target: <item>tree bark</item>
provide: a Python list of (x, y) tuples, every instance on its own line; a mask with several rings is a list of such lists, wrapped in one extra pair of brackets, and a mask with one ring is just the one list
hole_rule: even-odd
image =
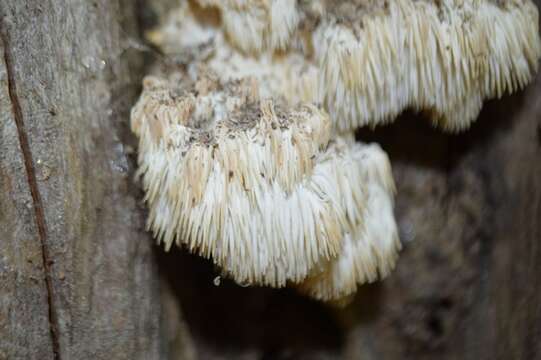
[(0, 116), (0, 237), (0, 264), (2, 287), (0, 315), (0, 358), (49, 359), (158, 359), (161, 349), (159, 339), (160, 299), (157, 275), (149, 238), (142, 230), (143, 221), (131, 180), (131, 170), (121, 138), (138, 86), (139, 79), (132, 78), (134, 64), (130, 59), (129, 37), (136, 36), (135, 3), (114, 1), (35, 1), (3, 0), (0, 4)]

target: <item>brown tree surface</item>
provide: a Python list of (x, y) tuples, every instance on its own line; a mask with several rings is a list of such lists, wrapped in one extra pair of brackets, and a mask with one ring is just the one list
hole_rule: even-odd
[(130, 104), (136, 95), (130, 58), (121, 38), (136, 35), (134, 2), (102, 1), (36, 1), (2, 0), (0, 4), (1, 25), (0, 50), (0, 175), (0, 277), (1, 281), (0, 324), (0, 358), (17, 359), (113, 359), (142, 359), (157, 358), (160, 350), (159, 321), (159, 283), (148, 237), (142, 230), (143, 220), (138, 207), (129, 166), (121, 138)]
[(144, 46), (138, 35), (158, 21), (176, 1), (140, 0), (52, 1), (0, 0), (0, 359), (357, 359), (541, 359), (541, 107), (541, 75), (522, 93), (487, 103), (479, 119), (467, 133), (450, 136), (430, 127), (421, 115), (405, 114), (392, 126), (358, 132), (359, 140), (379, 142), (390, 156), (398, 189), (396, 213), (404, 248), (396, 270), (385, 282), (363, 287), (352, 304), (344, 309), (333, 309), (297, 295), (294, 291), (239, 287), (225, 280), (215, 287), (216, 272), (209, 262), (175, 249), (166, 255), (144, 230), (145, 211), (137, 184), (133, 182), (134, 144), (128, 128), (129, 110), (139, 91), (146, 64), (160, 60), (160, 56)]

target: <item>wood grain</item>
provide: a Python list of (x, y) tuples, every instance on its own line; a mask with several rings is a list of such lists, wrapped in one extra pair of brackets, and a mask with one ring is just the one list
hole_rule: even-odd
[(150, 236), (144, 230), (144, 211), (138, 186), (132, 182), (134, 163), (127, 121), (147, 65), (156, 57), (134, 50), (144, 48), (138, 34), (160, 22), (175, 2), (171, 0), (24, 1), (1, 0), (0, 11), (0, 359), (434, 359), (541, 359), (541, 97), (541, 75), (521, 93), (486, 103), (481, 116), (468, 132), (452, 136), (431, 128), (421, 115), (405, 114), (394, 125), (358, 132), (359, 141), (377, 141), (389, 153), (398, 189), (396, 213), (404, 248), (396, 271), (384, 282), (362, 287), (353, 304), (344, 309), (334, 309), (299, 296), (294, 291), (239, 287), (224, 279), (218, 288), (213, 282), (218, 273), (211, 263), (176, 249), (167, 254), (158, 249), (154, 255)]
[(160, 357), (159, 325), (160, 313), (159, 284), (151, 250), (151, 239), (141, 230), (143, 221), (131, 180), (132, 170), (121, 139), (127, 120), (127, 114), (137, 90), (132, 80), (133, 60), (138, 54), (130, 53), (129, 38), (136, 35), (135, 1), (61, 1), (33, 2), (8, 0), (0, 2), (3, 60), (0, 64), (2, 113), (1, 169), (2, 173), (2, 239), (3, 270), (2, 303), (2, 335), (0, 339), (0, 353), (4, 358), (111, 359), (151, 359)]

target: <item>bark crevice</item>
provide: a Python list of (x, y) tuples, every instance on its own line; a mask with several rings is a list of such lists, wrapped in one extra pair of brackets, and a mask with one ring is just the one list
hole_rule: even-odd
[(60, 347), (56, 313), (54, 305), (53, 283), (52, 276), (51, 265), (53, 261), (50, 257), (47, 240), (47, 229), (43, 205), (37, 182), (36, 171), (33, 164), (33, 159), (23, 117), (23, 113), (17, 93), (15, 74), (9, 40), (5, 27), (0, 22), (0, 38), (4, 46), (3, 60), (6, 68), (8, 93), (12, 109), (13, 118), (16, 125), (19, 143), (23, 158), (27, 181), (31, 195), (34, 214), (40, 242), (47, 296), (49, 327), (53, 349), (54, 359), (60, 360)]

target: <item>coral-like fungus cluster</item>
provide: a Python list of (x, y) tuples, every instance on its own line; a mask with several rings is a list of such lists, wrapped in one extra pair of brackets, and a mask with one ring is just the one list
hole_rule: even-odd
[(541, 51), (536, 7), (528, 0), (313, 0), (201, 0), (182, 3), (161, 26), (147, 34), (148, 39), (179, 64), (174, 72), (145, 78), (142, 96), (132, 110), (131, 128), (139, 138), (139, 171), (150, 210), (148, 226), (168, 250), (173, 242), (213, 261), (223, 273), (239, 283), (277, 287), (294, 286), (307, 295), (327, 301), (343, 301), (355, 293), (358, 285), (385, 277), (394, 267), (400, 247), (393, 212), (394, 187), (389, 160), (378, 145), (356, 142), (352, 132), (359, 126), (389, 122), (406, 108), (427, 112), (434, 123), (448, 130), (465, 129), (477, 116), (484, 99), (500, 96), (524, 87), (535, 73)]

